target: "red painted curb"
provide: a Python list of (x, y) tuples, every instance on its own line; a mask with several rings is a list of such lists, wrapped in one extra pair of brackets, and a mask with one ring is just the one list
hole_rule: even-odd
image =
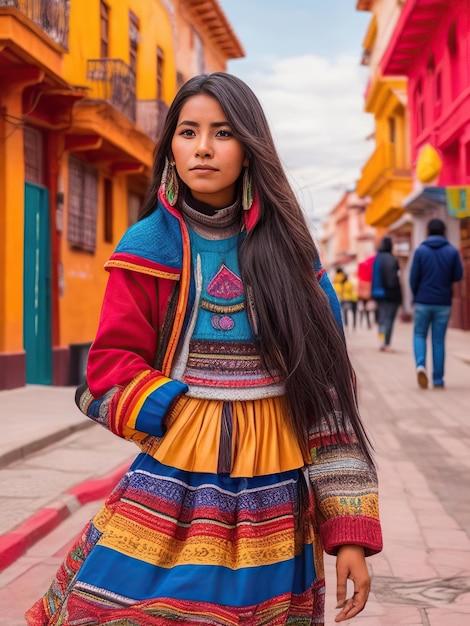
[(57, 508), (44, 508), (40, 510), (23, 523), (14, 531), (6, 534), (0, 537), (0, 570), (9, 566), (31, 546), (37, 541), (46, 535), (70, 514), (65, 504)]
[(8, 533), (0, 538), (0, 571), (6, 568), (10, 565), (22, 554), (28, 549), (26, 538), (15, 533)]
[[(8, 567), (27, 551), (32, 545), (44, 537), (57, 527), (60, 523), (71, 515), (75, 510), (65, 502), (61, 502), (59, 498), (56, 506), (45, 507), (34, 514), (13, 531), (0, 536), (0, 572)], [(74, 496), (80, 505), (101, 499), (108, 495), (129, 468), (129, 462), (118, 467), (105, 477), (98, 479), (89, 479), (68, 490), (65, 494)]]
[(112, 489), (122, 477), (128, 469), (130, 464), (127, 462), (117, 468), (107, 476), (103, 478), (87, 480), (68, 490), (66, 493), (75, 496), (82, 505), (90, 502), (96, 500), (106, 497)]

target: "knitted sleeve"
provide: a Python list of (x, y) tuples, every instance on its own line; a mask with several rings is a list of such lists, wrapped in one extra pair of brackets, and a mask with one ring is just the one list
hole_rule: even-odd
[(338, 434), (333, 433), (327, 420), (323, 420), (319, 430), (309, 432), (309, 447), (311, 455), (311, 462), (307, 467), (314, 500), (315, 516), (324, 548), (328, 554), (335, 554), (341, 545), (352, 544), (364, 546), (367, 557), (382, 550), (382, 537), (378, 509), (378, 485), (376, 471), (364, 456), (351, 425), (344, 433)]
[(157, 346), (159, 330), (164, 312), (159, 309), (158, 289), (169, 290), (170, 286), (162, 284), (162, 280), (146, 274), (116, 268), (111, 270), (103, 302), (98, 331), (89, 353), (87, 367), (87, 382), (77, 389), (76, 402), (82, 412), (119, 436), (139, 443), (148, 435), (162, 437), (164, 430), (163, 420), (175, 400), (188, 389), (187, 385), (166, 377), (153, 367)]

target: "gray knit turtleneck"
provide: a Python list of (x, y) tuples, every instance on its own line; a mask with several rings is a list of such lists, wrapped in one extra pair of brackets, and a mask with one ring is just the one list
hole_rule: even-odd
[(234, 235), (240, 231), (241, 225), (240, 215), (241, 211), (240, 200), (238, 199), (232, 204), (225, 208), (216, 211), (214, 215), (207, 215), (200, 212), (190, 206), (185, 197), (181, 202), (180, 206), (184, 219), (188, 226), (205, 239), (215, 240), (228, 238)]

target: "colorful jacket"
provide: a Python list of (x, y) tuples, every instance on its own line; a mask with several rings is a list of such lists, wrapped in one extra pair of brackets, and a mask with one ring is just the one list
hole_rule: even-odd
[[(130, 228), (124, 235), (105, 267), (110, 273), (97, 334), (90, 350), (87, 367), (87, 383), (77, 389), (76, 400), (82, 412), (120, 437), (133, 441), (144, 450), (149, 437), (162, 437), (165, 431), (164, 420), (171, 406), (188, 389), (186, 384), (169, 377), (178, 342), (190, 317), (194, 295), (188, 231), (180, 213), (168, 205), (164, 197), (160, 196), (157, 210)], [(368, 475), (367, 486), (359, 498), (356, 487), (351, 495), (354, 501), (353, 514), (356, 519), (351, 521), (344, 503), (344, 490), (334, 496), (330, 490), (316, 493), (315, 501), (325, 505), (323, 518), (339, 518), (331, 511), (337, 510), (342, 521), (336, 531), (336, 522), (329, 521), (324, 548), (333, 553), (341, 543), (360, 543), (370, 554), (381, 549), (381, 540), (377, 501), (377, 485), (375, 473), (358, 460), (358, 447), (353, 434), (346, 433), (354, 477)], [(310, 432), (312, 462), (311, 475), (315, 475), (314, 465), (321, 469), (324, 463), (335, 465), (339, 447), (326, 432)], [(332, 286), (324, 270), (318, 264), (315, 273), (329, 300), (334, 315), (341, 325), (341, 310)], [(256, 205), (245, 217), (247, 228), (252, 227), (256, 221)], [(325, 483), (317, 479), (314, 489), (322, 490)], [(362, 514), (364, 503), (368, 506), (367, 520)], [(345, 461), (342, 455), (338, 460), (342, 468)], [(330, 483), (330, 474), (326, 472), (326, 484)], [(376, 503), (371, 505), (364, 492)], [(336, 498), (338, 507), (331, 505)]]
[[(105, 267), (110, 273), (101, 313), (98, 332), (90, 350), (87, 367), (87, 380), (89, 394), (84, 407), (83, 386), (78, 389), (77, 399), (82, 398), (80, 408), (96, 420), (99, 412), (109, 429), (123, 438), (134, 438), (137, 432), (158, 436), (162, 436), (162, 422), (169, 407), (176, 398), (187, 390), (186, 384), (168, 378), (179, 339), (188, 321), (194, 299), (195, 289), (192, 275), (190, 246), (187, 228), (179, 212), (168, 204), (162, 195), (157, 210), (127, 230)], [(327, 275), (318, 263), (315, 273), (329, 300), (336, 319), (341, 326), (341, 314), (339, 304)], [(255, 204), (247, 218), (247, 227), (253, 227), (253, 212), (257, 209)]]

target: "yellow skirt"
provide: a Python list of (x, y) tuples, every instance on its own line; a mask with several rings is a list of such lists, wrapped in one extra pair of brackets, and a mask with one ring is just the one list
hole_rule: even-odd
[[(288, 411), (285, 397), (281, 396), (256, 400), (226, 402), (218, 400), (204, 400), (184, 396), (175, 405), (167, 421), (167, 429), (163, 438), (157, 440), (153, 438), (141, 444), (143, 450), (165, 465), (192, 472), (215, 473), (220, 472), (221, 441), (228, 442), (231, 451), (228, 472), (232, 477), (249, 477), (274, 474), (299, 468), (304, 465), (304, 458), (296, 437), (289, 423)], [(230, 423), (227, 430), (226, 418), (222, 413), (227, 412), (227, 404), (230, 415)], [(230, 431), (228, 438), (222, 431)]]

